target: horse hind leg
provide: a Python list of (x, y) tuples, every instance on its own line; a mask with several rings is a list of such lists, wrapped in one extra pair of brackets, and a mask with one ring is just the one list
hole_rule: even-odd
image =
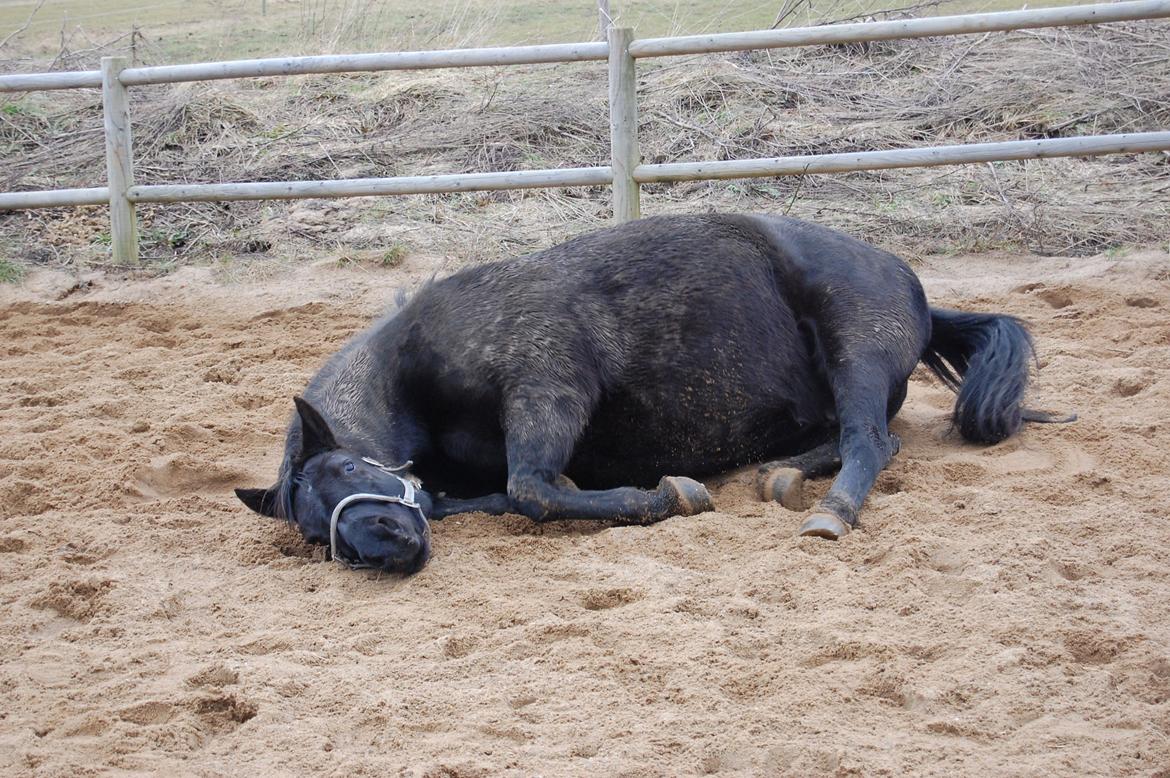
[[(896, 411), (905, 392), (904, 381), (891, 388), (889, 376), (880, 370), (871, 372), (863, 368), (845, 369), (833, 378), (833, 387), (840, 425), (839, 447), (841, 467), (828, 493), (802, 525), (797, 534), (838, 540), (856, 527), (860, 508), (879, 474), (900, 448), (900, 440), (887, 429), (890, 410)], [(855, 364), (866, 364), (861, 359)]]
[(517, 511), (537, 521), (572, 519), (617, 520), (632, 524), (649, 524), (677, 515), (692, 515), (714, 509), (708, 490), (700, 483), (686, 477), (663, 477), (654, 491), (625, 487), (603, 490), (580, 490), (562, 474), (589, 419), (590, 405), (571, 389), (544, 389), (519, 392), (509, 401), (505, 414), (505, 427), (508, 462), (508, 495)]
[[(778, 502), (788, 510), (803, 511), (806, 507), (803, 492), (805, 479), (823, 477), (837, 472), (842, 468), (839, 434), (835, 432), (834, 439), (798, 455), (761, 464), (757, 476), (757, 485), (761, 500)], [(886, 404), (886, 421), (891, 421), (900, 409), (907, 393), (907, 386), (903, 382), (890, 392)], [(897, 436), (887, 430), (886, 434), (889, 440), (889, 446), (895, 454), (900, 446)]]
[(782, 506), (790, 510), (801, 511), (805, 508), (803, 489), (805, 479), (821, 477), (836, 472), (841, 466), (838, 441), (834, 440), (820, 445), (801, 454), (765, 463), (759, 466), (757, 477), (757, 486), (762, 500), (779, 502)]

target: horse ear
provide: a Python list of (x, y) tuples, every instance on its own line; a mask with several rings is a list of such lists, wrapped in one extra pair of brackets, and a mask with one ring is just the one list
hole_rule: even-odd
[(276, 518), (276, 501), (277, 491), (275, 487), (269, 489), (234, 489), (236, 495), (248, 508), (261, 515)]
[(334, 450), (339, 447), (326, 421), (307, 401), (296, 395), (294, 401), (302, 423), (302, 437), (299, 461), (303, 462), (316, 454)]

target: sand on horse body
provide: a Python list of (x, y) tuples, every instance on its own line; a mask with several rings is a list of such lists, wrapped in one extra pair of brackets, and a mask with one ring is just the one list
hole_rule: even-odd
[(966, 440), (993, 444), (1015, 433), (1025, 419), (1051, 420), (1023, 408), (1033, 344), (1023, 324), (1010, 316), (931, 309), (914, 271), (900, 258), (841, 233), (789, 218), (755, 214), (654, 217), (588, 234), (526, 257), (472, 267), (423, 286), (403, 305), (351, 341), (315, 375), (296, 404), (277, 481), (268, 489), (237, 489), (240, 499), (259, 513), (295, 521), (308, 541), (329, 544), (334, 558), (358, 566), (411, 573), (423, 567), (430, 554), (429, 522), (458, 512), (519, 513), (536, 520), (603, 519), (642, 524), (712, 510), (711, 496), (697, 478), (758, 462), (760, 496), (800, 510), (803, 479), (836, 473), (832, 486), (803, 522), (799, 533), (837, 539), (856, 527), (861, 504), (900, 443), (887, 427), (906, 397), (908, 378), (920, 360), (958, 394), (953, 422)]

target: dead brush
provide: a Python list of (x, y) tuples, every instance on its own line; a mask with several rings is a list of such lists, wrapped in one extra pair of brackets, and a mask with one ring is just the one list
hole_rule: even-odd
[[(222, 160), (238, 151), (236, 141), (241, 137), (252, 137), (261, 127), (254, 112), (232, 97), (218, 92), (204, 84), (183, 84), (171, 89), (153, 89), (139, 94), (134, 106), (136, 151), (143, 159), (153, 161), (160, 171), (174, 170), (185, 161), (190, 165), (189, 170), (197, 170), (202, 167), (200, 158), (213, 157)], [(222, 162), (215, 167), (222, 169)]]
[(441, 154), (450, 172), (473, 172), (541, 167), (581, 166), (607, 164), (608, 122), (603, 97), (586, 98), (578, 92), (555, 97), (509, 91), (482, 110), (473, 110), (465, 94), (453, 111), (448, 108), (445, 121), (437, 121), (434, 115), (420, 114), (400, 128), (402, 148), (406, 154)]
[(104, 146), (100, 96), (80, 91), (70, 95), (30, 96), (22, 100), (5, 100), (0, 107), (0, 184), (6, 191), (62, 187), (97, 186), (104, 178)]
[[(1170, 125), (1170, 58), (1164, 57), (1164, 25), (1151, 23), (880, 43), (876, 45), (821, 47), (695, 59), (686, 70), (676, 64), (648, 75), (641, 103), (642, 113), (660, 120), (659, 126), (641, 133), (642, 152), (648, 161), (786, 156), (1162, 129)], [(1000, 247), (1041, 252), (1083, 254), (1126, 243), (1153, 243), (1170, 237), (1170, 205), (1150, 195), (1170, 177), (1166, 156), (1139, 155), (1007, 163), (949, 168), (941, 192), (938, 170), (924, 168), (822, 177), (835, 183), (817, 187), (784, 179), (655, 187), (654, 197), (690, 201), (700, 189), (707, 204), (738, 208), (765, 199), (797, 215), (825, 221), (907, 253)]]
[(401, 83), (385, 79), (374, 82), (365, 90), (356, 94), (353, 107), (357, 114), (357, 129), (361, 135), (385, 133), (395, 130), (405, 122), (433, 111), (442, 111), (445, 104), (456, 98), (458, 92), (448, 87), (439, 79), (429, 78)]

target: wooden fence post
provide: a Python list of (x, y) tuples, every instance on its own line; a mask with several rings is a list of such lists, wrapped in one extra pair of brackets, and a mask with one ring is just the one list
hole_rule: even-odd
[(101, 65), (107, 173), (109, 193), (112, 259), (115, 264), (138, 264), (138, 231), (134, 204), (127, 197), (127, 191), (134, 183), (129, 105), (126, 88), (119, 80), (119, 74), (130, 65), (126, 57), (102, 57)]
[(632, 175), (640, 160), (639, 151), (635, 61), (629, 52), (629, 45), (633, 38), (633, 31), (629, 28), (610, 27), (608, 32), (609, 100), (611, 139), (611, 165), (613, 176), (613, 213), (615, 221), (619, 223), (640, 218), (639, 186)]

